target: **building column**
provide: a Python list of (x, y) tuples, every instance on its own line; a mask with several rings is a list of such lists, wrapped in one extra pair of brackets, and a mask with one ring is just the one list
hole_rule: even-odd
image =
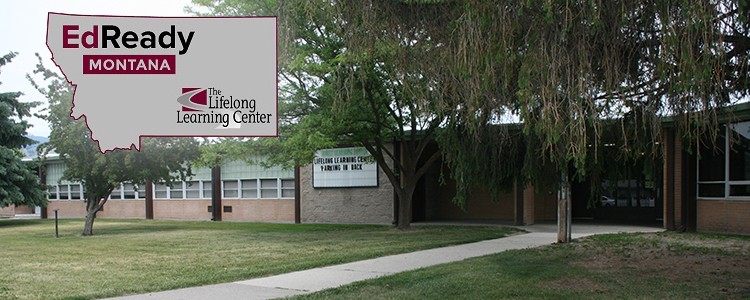
[[(46, 194), (46, 173), (44, 169), (44, 166), (39, 166), (37, 170), (39, 178), (40, 178), (40, 183), (45, 186), (45, 196)], [(49, 218), (48, 217), (47, 208), (46, 204), (45, 206), (41, 207), (40, 212), (40, 218), (45, 219)]]
[(153, 182), (150, 180), (146, 180), (145, 185), (145, 218), (150, 220), (154, 219), (153, 202)]
[(672, 130), (665, 130), (663, 136), (666, 137), (664, 145), (664, 184), (663, 201), (664, 205), (663, 218), (663, 225), (666, 230), (672, 231), (676, 229), (675, 222), (675, 141), (675, 132)]
[(524, 190), (521, 182), (516, 179), (514, 190), (515, 197), (514, 198), (514, 225), (518, 226), (522, 226), (526, 224), (524, 216), (525, 215)]
[(222, 208), (223, 210), (221, 195), (221, 168), (218, 166), (216, 166), (211, 169), (212, 193), (212, 221), (222, 221)]
[(294, 212), (295, 224), (301, 224), (301, 198), (300, 175), (300, 166), (295, 166), (294, 170), (295, 186), (295, 193)]
[(524, 221), (525, 225), (531, 225), (535, 224), (535, 202), (536, 200), (534, 187), (526, 185), (523, 191), (524, 195)]

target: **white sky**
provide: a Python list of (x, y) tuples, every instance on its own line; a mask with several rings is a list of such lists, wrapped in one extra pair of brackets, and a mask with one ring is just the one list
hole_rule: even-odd
[[(47, 12), (56, 12), (76, 14), (146, 16), (184, 16), (188, 15), (183, 9), (190, 4), (190, 0), (112, 0), (108, 1), (98, 0), (24, 0), (20, 1), (0, 0), (0, 57), (12, 51), (18, 53), (11, 63), (0, 68), (0, 92), (12, 92), (19, 91), (25, 94), (20, 98), (22, 102), (39, 101), (44, 103), (38, 107), (46, 106), (47, 101), (45, 97), (33, 88), (24, 75), (33, 71), (37, 61), (34, 54), (39, 53), (49, 69), (56, 68), (51, 59), (51, 55), (46, 46)], [(30, 135), (48, 136), (50, 131), (47, 123), (43, 120), (33, 117), (29, 122), (34, 126), (27, 131)]]

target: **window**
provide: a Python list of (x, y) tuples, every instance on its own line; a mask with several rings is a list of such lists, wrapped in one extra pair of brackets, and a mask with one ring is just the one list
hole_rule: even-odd
[(203, 197), (201, 198), (207, 199), (211, 199), (212, 197), (212, 182), (210, 181), (203, 181), (202, 183), (203, 187), (202, 192), (203, 190)]
[(56, 185), (48, 186), (47, 192), (49, 200), (78, 200), (85, 199), (84, 187), (80, 184), (60, 184)]
[(729, 181), (729, 196), (750, 196), (750, 122), (740, 122), (742, 123), (731, 124), (729, 128), (733, 143), (727, 148), (729, 165), (728, 173)]
[(53, 200), (57, 200), (58, 198), (58, 191), (57, 193), (58, 186), (56, 185), (52, 186), (49, 186), (48, 189), (48, 199)]
[(125, 183), (121, 186), (123, 186), (123, 199), (136, 199), (136, 191), (137, 187), (135, 184), (129, 183)]
[(70, 185), (70, 199), (74, 199), (78, 200), (82, 199), (82, 194), (81, 185), (77, 184), (72, 184), (74, 185)]
[(122, 185), (118, 186), (114, 189), (112, 191), (109, 198), (112, 199), (123, 199), (122, 196)]
[(258, 198), (257, 187), (257, 179), (249, 179), (245, 180), (241, 180), (241, 198), (248, 199), (253, 199)]
[(223, 198), (238, 198), (238, 181), (236, 180), (226, 180), (222, 182), (223, 188)]
[(196, 199), (200, 198), (200, 182), (198, 181), (187, 181), (189, 182), (185, 182), (185, 198), (192, 199)]
[(278, 179), (260, 179), (260, 197), (263, 198), (278, 198)]
[(58, 185), (58, 191), (59, 199), (64, 200), (70, 199), (69, 196), (69, 186), (67, 185)]
[(174, 182), (169, 187), (169, 198), (172, 199), (183, 199), (183, 182)]
[(293, 179), (281, 179), (281, 198), (294, 198), (295, 196), (295, 180)]
[(168, 197), (168, 192), (167, 187), (165, 184), (161, 183), (155, 183), (153, 188), (154, 194), (154, 198), (161, 199), (167, 199)]
[(750, 121), (746, 122), (735, 123), (723, 127), (714, 147), (710, 142), (702, 143), (699, 147), (698, 170), (698, 198), (715, 198), (750, 197)]

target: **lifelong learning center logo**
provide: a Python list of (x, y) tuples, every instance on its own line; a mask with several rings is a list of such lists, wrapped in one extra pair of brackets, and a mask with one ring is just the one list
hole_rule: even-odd
[(68, 81), (76, 87), (71, 114), (74, 118), (84, 118), (101, 151), (123, 148), (140, 147), (140, 138), (146, 136), (276, 136), (278, 132), (276, 17), (150, 17), (92, 16), (48, 13), (47, 43), (54, 62), (58, 65)]
[(241, 128), (243, 124), (250, 124), (267, 123), (271, 121), (273, 114), (257, 112), (256, 99), (248, 99), (222, 95), (222, 90), (215, 88), (182, 88), (182, 95), (177, 98), (177, 102), (181, 105), (181, 109), (177, 111), (177, 123), (182, 124), (218, 124), (217, 129), (224, 128)]

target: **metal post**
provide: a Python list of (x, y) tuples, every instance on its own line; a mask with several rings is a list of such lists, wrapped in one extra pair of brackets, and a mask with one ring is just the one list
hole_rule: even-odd
[(54, 209), (55, 217), (55, 232), (56, 238), (59, 238), (58, 221), (58, 209)]

